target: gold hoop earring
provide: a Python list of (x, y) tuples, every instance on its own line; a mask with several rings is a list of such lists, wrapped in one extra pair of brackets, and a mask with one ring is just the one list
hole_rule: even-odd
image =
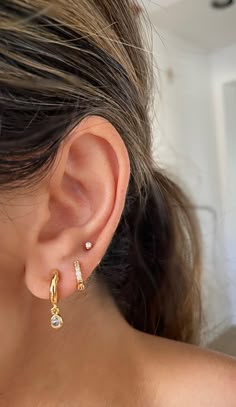
[(51, 327), (55, 329), (57, 329), (61, 328), (63, 324), (63, 320), (60, 314), (59, 313), (59, 309), (57, 305), (58, 300), (57, 285), (58, 287), (59, 278), (59, 274), (57, 270), (55, 270), (51, 281), (50, 288), (50, 300), (52, 305), (51, 312), (52, 315), (51, 320)]
[(75, 274), (76, 272), (77, 288), (80, 292), (81, 291), (85, 290), (85, 286), (83, 280), (81, 270), (79, 261), (76, 261), (74, 262)]

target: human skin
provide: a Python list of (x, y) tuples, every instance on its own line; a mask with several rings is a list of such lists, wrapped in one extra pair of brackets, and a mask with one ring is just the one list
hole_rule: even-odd
[[(0, 258), (0, 331), (1, 335), (0, 362), (0, 406), (22, 407), (33, 406), (148, 406), (209, 406), (232, 407), (236, 405), (236, 361), (232, 358), (178, 342), (145, 334), (134, 329), (126, 322), (106, 289), (96, 279), (91, 278), (84, 292), (77, 292), (73, 262), (79, 259), (85, 282), (89, 278), (107, 249), (118, 224), (124, 207), (130, 172), (130, 165), (127, 150), (119, 134), (110, 123), (99, 117), (92, 116), (85, 119), (73, 129), (62, 144), (52, 167), (45, 177), (29, 187), (1, 192), (0, 235), (1, 239)], [(50, 325), (50, 313), (49, 288), (53, 269), (58, 269), (60, 277), (58, 290), (60, 312), (64, 320), (64, 326), (59, 330), (53, 330)], [(92, 250), (86, 251), (83, 244), (90, 240), (93, 244)]]

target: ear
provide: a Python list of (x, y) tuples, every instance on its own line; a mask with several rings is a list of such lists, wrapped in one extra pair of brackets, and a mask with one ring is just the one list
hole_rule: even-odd
[[(25, 272), (25, 280), (28, 288), (37, 297), (44, 299), (49, 297), (49, 287), (53, 269), (58, 269), (60, 273), (59, 288), (59, 294), (60, 298), (68, 296), (76, 290), (76, 277), (73, 262), (79, 260), (84, 281), (89, 277), (105, 253), (114, 234), (120, 220), (124, 206), (130, 175), (130, 164), (127, 150), (121, 137), (111, 123), (99, 116), (89, 116), (81, 121), (70, 133), (62, 144), (49, 175), (44, 181), (46, 186), (40, 197), (34, 224), (28, 236)], [(89, 241), (93, 244), (92, 249), (87, 251), (84, 244)]]

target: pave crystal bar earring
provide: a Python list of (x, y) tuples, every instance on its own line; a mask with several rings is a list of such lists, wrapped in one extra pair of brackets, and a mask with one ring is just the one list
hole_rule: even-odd
[(85, 288), (85, 286), (83, 280), (80, 266), (79, 261), (75, 261), (74, 264), (75, 271), (76, 275), (77, 284), (77, 288), (79, 291), (83, 291)]
[(57, 305), (58, 299), (57, 289), (59, 278), (59, 274), (57, 270), (56, 269), (53, 273), (53, 275), (50, 286), (50, 300), (52, 305), (51, 312), (52, 315), (51, 320), (51, 327), (55, 329), (57, 329), (61, 328), (63, 324), (63, 320), (59, 313), (59, 309)]

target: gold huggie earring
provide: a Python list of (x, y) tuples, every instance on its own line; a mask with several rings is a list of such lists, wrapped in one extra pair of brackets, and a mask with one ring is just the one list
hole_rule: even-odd
[(77, 288), (79, 291), (83, 291), (85, 288), (85, 286), (83, 280), (80, 266), (79, 261), (75, 261), (74, 264), (75, 271), (76, 275), (77, 283)]
[(57, 306), (58, 299), (57, 288), (58, 283), (59, 279), (59, 274), (57, 270), (55, 270), (51, 281), (50, 288), (50, 300), (52, 305), (51, 312), (52, 315), (51, 320), (51, 327), (55, 329), (57, 329), (61, 328), (63, 324), (63, 320), (59, 313), (59, 309)]

